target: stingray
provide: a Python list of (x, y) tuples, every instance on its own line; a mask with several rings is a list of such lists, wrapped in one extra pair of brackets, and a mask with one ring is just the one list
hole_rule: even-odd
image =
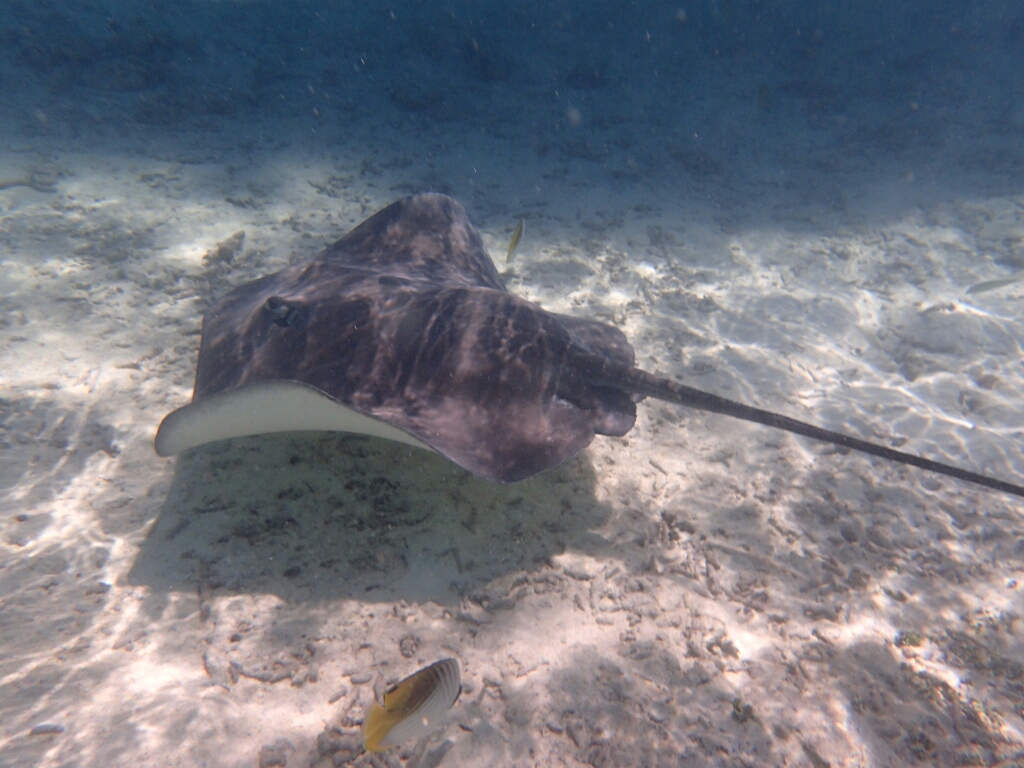
[(447, 196), (432, 193), (410, 196), (381, 210), (308, 262), (290, 267), (232, 290), (209, 309), (204, 318), (193, 401), (165, 417), (156, 436), (156, 451), (163, 457), (206, 443), (242, 436), (294, 430), (332, 430), (373, 435), (436, 451), (477, 476), (501, 483), (521, 480), (562, 463), (590, 444), (596, 435), (623, 436), (634, 427), (637, 403), (647, 397), (747, 420), (1024, 497), (1024, 487), (883, 446), (728, 399), (637, 369), (633, 350), (622, 331), (601, 322), (553, 313), (508, 292), (463, 206)]

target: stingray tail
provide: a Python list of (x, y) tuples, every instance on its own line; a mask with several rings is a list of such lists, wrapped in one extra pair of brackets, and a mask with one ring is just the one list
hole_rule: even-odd
[(666, 379), (654, 376), (644, 371), (589, 354), (581, 350), (574, 363), (587, 382), (595, 386), (605, 386), (697, 409), (726, 415), (775, 428), (861, 452), (973, 483), (1024, 498), (1024, 487), (911, 454), (906, 453), (841, 433), (829, 430), (779, 414), (746, 405)]

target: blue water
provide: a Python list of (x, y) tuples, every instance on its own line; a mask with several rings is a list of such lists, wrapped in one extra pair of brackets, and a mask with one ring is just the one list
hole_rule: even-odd
[[(238, 145), (257, 155), (294, 141), (320, 151), (385, 132), (392, 154), (419, 157), (477, 134), (487, 137), (488, 153), (516, 168), (535, 156), (570, 165), (571, 174), (614, 186), (663, 183), (670, 189), (697, 186), (722, 199), (757, 170), (774, 169), (820, 205), (843, 205), (827, 180), (855, 160), (883, 172), (898, 167), (918, 175), (986, 172), (1008, 186), (1021, 171), (1020, 136), (1024, 126), (1019, 60), (1024, 38), (1024, 16), (1016, 3), (768, 2), (712, 0), (692, 3), (545, 3), (10, 2), (2, 10), (3, 115), (10, 137), (47, 137), (73, 147), (115, 142), (158, 150), (162, 138), (187, 136), (197, 149)], [(499, 169), (452, 167), (426, 179), (408, 173), (408, 182), (465, 193), (470, 185), (510, 183), (505, 165)], [(743, 188), (732, 195), (750, 200), (760, 191)]]

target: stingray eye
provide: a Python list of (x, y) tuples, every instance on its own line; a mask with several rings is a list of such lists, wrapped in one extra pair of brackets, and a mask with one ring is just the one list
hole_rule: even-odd
[(267, 311), (275, 324), (284, 327), (289, 327), (294, 323), (298, 315), (298, 309), (280, 297), (276, 296), (272, 296), (267, 301), (265, 305)]

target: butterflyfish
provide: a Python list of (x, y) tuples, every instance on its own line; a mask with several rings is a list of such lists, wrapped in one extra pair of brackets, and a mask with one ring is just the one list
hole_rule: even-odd
[(525, 220), (520, 218), (519, 222), (513, 233), (509, 243), (506, 261), (507, 263), (511, 262), (514, 253), (525, 231)]
[(434, 730), (461, 693), (461, 679), (459, 662), (453, 658), (445, 658), (412, 674), (391, 687), (384, 693), (382, 702), (374, 702), (363, 719), (362, 734), (365, 749), (370, 752), (378, 752), (412, 739), (424, 736)]

